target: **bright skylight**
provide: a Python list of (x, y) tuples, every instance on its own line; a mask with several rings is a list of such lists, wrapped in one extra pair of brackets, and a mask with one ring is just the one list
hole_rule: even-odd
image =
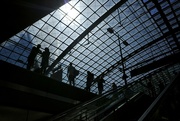
[[(85, 0), (81, 1), (77, 0), (71, 0), (71, 1), (23, 30), (0, 45), (0, 59), (21, 67), (26, 69), (27, 57), (32, 47), (41, 44), (41, 51), (47, 46), (50, 50), (50, 65), (55, 62), (55, 61), (64, 51), (69, 49), (55, 66), (56, 68), (61, 63), (63, 70), (63, 83), (68, 83), (66, 74), (69, 63), (72, 62), (76, 69), (77, 69), (81, 72), (76, 79), (76, 86), (83, 89), (85, 88), (86, 82), (87, 71), (90, 71), (95, 74), (95, 78), (102, 74), (104, 71), (106, 81), (104, 85), (107, 92), (111, 87), (111, 83), (115, 82), (118, 85), (124, 86), (124, 80), (122, 80), (120, 48), (119, 47), (119, 40), (122, 48), (123, 57), (125, 61), (125, 65), (128, 83), (135, 81), (147, 75), (152, 72), (145, 73), (135, 77), (131, 77), (130, 71), (136, 67), (140, 67), (156, 60), (158, 60), (174, 53), (179, 52), (172, 35), (168, 34), (170, 30), (165, 23), (156, 6), (149, 0), (128, 0), (118, 8), (107, 16), (102, 21), (101, 17), (108, 11), (121, 1), (117, 0)], [(163, 0), (159, 3), (173, 30), (179, 28), (180, 12), (178, 6), (180, 6), (180, 2), (177, 0), (172, 0), (170, 3)], [(41, 56), (39, 55), (36, 59), (36, 68), (40, 66)], [(92, 87), (92, 92), (97, 94), (97, 86), (95, 83)], [(171, 68), (171, 72), (174, 70), (180, 70), (179, 65), (175, 65), (174, 68)], [(174, 34), (177, 40), (180, 40), (180, 33), (178, 32)], [(114, 34), (108, 33), (107, 28), (113, 28)], [(90, 27), (98, 21), (101, 21), (90, 29)], [(128, 46), (124, 44), (123, 41), (127, 42)], [(86, 29), (91, 31), (86, 33)], [(77, 41), (80, 41), (76, 44), (73, 44)], [(120, 39), (117, 39), (119, 35)], [(168, 71), (164, 71), (165, 74)], [(48, 76), (52, 73), (51, 71)], [(82, 38), (78, 37), (82, 36)]]

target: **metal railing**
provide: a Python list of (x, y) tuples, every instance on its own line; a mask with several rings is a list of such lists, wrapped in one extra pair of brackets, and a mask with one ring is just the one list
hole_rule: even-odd
[(124, 87), (119, 87), (115, 90), (111, 90), (103, 94), (98, 96), (95, 98), (84, 103), (80, 104), (77, 106), (60, 114), (54, 116), (47, 121), (73, 121), (77, 120), (90, 121), (94, 121), (94, 119), (99, 118), (101, 118), (101, 115), (103, 115), (109, 111), (114, 110), (116, 106), (117, 107), (122, 104), (125, 103), (130, 100), (133, 96), (140, 92), (144, 92), (145, 91), (143, 85), (142, 85), (137, 82), (133, 82)]
[[(177, 103), (178, 100), (180, 95), (180, 90), (179, 88), (180, 84), (179, 80), (180, 78), (180, 74), (168, 85), (164, 89), (149, 107), (142, 115), (138, 120), (139, 121), (155, 121), (162, 120), (163, 117), (164, 119), (165, 120), (179, 120), (179, 113), (178, 115), (176, 114), (177, 112), (175, 111), (180, 110), (175, 108), (179, 108), (180, 104), (179, 102)], [(168, 112), (169, 115), (168, 116), (163, 114), (164, 111)], [(172, 116), (170, 116), (171, 114)], [(173, 119), (172, 118), (173, 116)]]

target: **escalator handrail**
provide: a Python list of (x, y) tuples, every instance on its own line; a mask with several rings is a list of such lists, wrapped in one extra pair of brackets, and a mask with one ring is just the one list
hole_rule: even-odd
[[(73, 112), (73, 110), (75, 110), (79, 108), (80, 106), (82, 108), (92, 103), (105, 97), (112, 94), (113, 92), (111, 89), (109, 92), (108, 90), (105, 94), (104, 92), (100, 97), (99, 95), (92, 99), (80, 104), (81, 105), (78, 105), (62, 113), (56, 115), (50, 118), (48, 121), (52, 121), (59, 118), (63, 117), (71, 112)], [(119, 90), (123, 90), (121, 86), (121, 89), (118, 87), (116, 90), (116, 91)]]
[(144, 121), (157, 107), (158, 109), (159, 102), (165, 97), (165, 93), (166, 95), (170, 89), (174, 86), (177, 81), (179, 81), (178, 78), (180, 78), (180, 73), (175, 77), (176, 78), (172, 80), (164, 89), (159, 95), (148, 108), (138, 120), (139, 121)]
[(48, 121), (53, 121), (53, 120), (61, 118), (67, 115), (71, 112), (73, 112), (73, 111), (78, 109), (83, 108), (88, 105), (94, 102), (110, 95), (111, 95), (116, 92), (121, 93), (127, 89), (132, 87), (133, 86), (139, 82), (135, 81), (130, 83), (125, 87), (119, 86), (118, 86), (116, 90), (112, 90), (112, 89), (106, 92), (99, 96), (97, 96), (94, 98), (81, 104), (74, 107), (62, 113), (56, 115), (50, 118)]
[[(117, 100), (113, 105), (111, 105), (103, 110), (97, 114), (91, 117), (90, 120), (93, 119), (98, 116), (109, 110), (109, 114), (110, 113), (118, 109), (124, 105), (128, 102), (129, 102), (138, 96), (138, 97), (143, 95), (139, 92), (137, 93), (129, 99), (129, 100), (122, 103), (121, 102), (120, 104), (121, 100)], [(105, 119), (109, 116), (105, 117), (107, 116), (103, 116), (103, 119)], [(116, 107), (116, 108), (115, 109), (115, 107)]]

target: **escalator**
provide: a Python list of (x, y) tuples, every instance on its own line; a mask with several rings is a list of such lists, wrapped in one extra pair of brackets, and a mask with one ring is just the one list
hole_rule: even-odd
[[(47, 120), (50, 121), (120, 121), (118, 120), (125, 121), (159, 121), (157, 120), (152, 120), (151, 116), (155, 115), (157, 110), (153, 110), (151, 114), (151, 115), (145, 116), (144, 116), (149, 109), (155, 102), (159, 96), (162, 96), (161, 92), (160, 95), (156, 97), (151, 97), (148, 95), (143, 92), (145, 92), (144, 88), (139, 87), (139, 91), (131, 90), (139, 84), (139, 82), (134, 82), (125, 87), (118, 87), (117, 91), (112, 91), (112, 90), (104, 94), (77, 106), (67, 111), (54, 116)], [(163, 90), (166, 90), (171, 87), (172, 83), (171, 83)], [(165, 93), (163, 95), (166, 95), (168, 92), (161, 91)], [(141, 118), (144, 117), (144, 119)]]
[[(141, 115), (150, 104), (153, 100), (152, 98), (148, 96), (143, 93), (143, 87), (141, 91), (140, 90), (136, 91), (130, 89), (134, 87), (139, 83), (135, 82), (134, 82), (130, 84), (125, 88), (126, 87), (118, 87), (118, 89), (114, 91), (115, 90), (111, 90), (106, 93), (103, 94), (94, 98), (67, 111), (54, 116), (47, 120), (50, 121), (92, 121), (115, 120), (120, 118), (122, 119), (119, 114), (120, 113), (125, 117), (130, 114), (131, 116), (129, 117), (131, 121), (132, 117), (135, 119), (139, 118), (137, 117), (137, 113), (139, 113), (138, 115), (141, 116)], [(141, 105), (142, 107), (141, 111), (134, 111), (141, 108), (138, 107), (138, 106)], [(132, 114), (135, 112), (137, 112), (136, 114)]]
[(111, 113), (104, 115), (106, 116), (97, 121), (120, 121), (118, 120), (125, 121), (179, 121), (180, 119), (179, 114), (180, 116), (180, 84), (179, 80), (180, 78), (180, 74), (173, 78), (172, 77), (172, 81), (164, 88), (162, 92), (161, 92), (155, 97), (151, 97), (143, 93), (142, 92), (135, 96), (129, 101), (127, 102), (122, 106), (114, 106), (115, 108)]
[(180, 119), (179, 114), (180, 116), (180, 80), (180, 72), (173, 81), (165, 88), (153, 102), (142, 115), (138, 120), (139, 121), (179, 121)]
[(102, 119), (100, 120), (105, 121), (117, 121), (121, 119), (121, 121), (137, 121), (139, 118), (144, 112), (152, 102), (154, 99), (151, 97), (142, 93), (140, 93), (134, 97), (129, 101), (122, 106), (118, 107), (115, 108), (113, 112), (112, 112)]

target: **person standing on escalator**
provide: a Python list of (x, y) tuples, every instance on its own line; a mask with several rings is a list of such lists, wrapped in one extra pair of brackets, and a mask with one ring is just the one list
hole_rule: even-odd
[(94, 78), (94, 74), (89, 71), (87, 71), (87, 78), (86, 87), (86, 91), (90, 92), (91, 84), (92, 83)]
[(112, 88), (114, 92), (115, 91), (117, 90), (117, 86), (114, 81), (112, 84)]
[(41, 69), (41, 73), (44, 74), (45, 74), (46, 70), (49, 65), (49, 59), (50, 53), (49, 48), (46, 47), (44, 52), (42, 54)]
[(99, 78), (97, 84), (98, 82), (98, 87), (99, 95), (101, 95), (103, 91), (103, 83), (106, 81), (103, 79), (104, 75), (103, 73)]
[(117, 98), (118, 96), (116, 92), (117, 90), (117, 85), (115, 83), (114, 81), (112, 84), (113, 97), (113, 98)]

